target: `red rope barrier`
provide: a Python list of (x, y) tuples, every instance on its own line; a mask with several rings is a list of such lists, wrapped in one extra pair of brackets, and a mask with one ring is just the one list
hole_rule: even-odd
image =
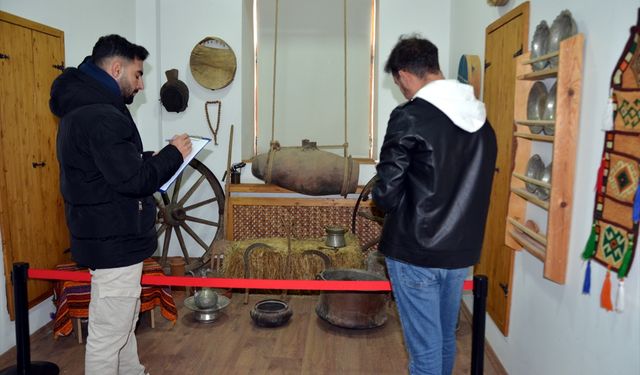
[[(243, 279), (196, 277), (142, 275), (141, 285), (179, 286), (246, 289), (307, 290), (342, 291), (391, 291), (389, 281), (341, 281), (319, 280), (282, 280), (260, 279)], [(28, 269), (28, 277), (32, 279), (59, 280), (79, 281), (90, 282), (91, 277), (88, 271), (69, 271), (38, 269)], [(473, 284), (472, 280), (465, 280), (463, 290), (473, 290)]]

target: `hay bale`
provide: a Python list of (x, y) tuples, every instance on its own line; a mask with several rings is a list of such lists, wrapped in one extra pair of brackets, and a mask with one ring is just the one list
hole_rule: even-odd
[(317, 274), (324, 270), (324, 264), (321, 258), (317, 256), (302, 254), (307, 250), (318, 250), (325, 254), (331, 259), (334, 268), (349, 268), (364, 269), (364, 255), (358, 243), (358, 239), (352, 233), (346, 233), (346, 246), (337, 250), (324, 246), (324, 239), (291, 239), (291, 251), (288, 267), (287, 264), (288, 242), (286, 238), (266, 238), (238, 241), (234, 241), (225, 255), (223, 266), (224, 276), (230, 278), (244, 278), (244, 262), (243, 257), (246, 249), (252, 244), (261, 243), (268, 245), (272, 248), (256, 248), (252, 253), (250, 259), (250, 278), (271, 279), (314, 279)]

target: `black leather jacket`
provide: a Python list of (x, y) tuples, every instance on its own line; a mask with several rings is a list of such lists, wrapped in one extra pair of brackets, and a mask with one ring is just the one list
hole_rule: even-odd
[(167, 180), (172, 176), (182, 163), (182, 156), (176, 147), (168, 145), (154, 156), (149, 153), (143, 153), (142, 142), (138, 131), (121, 96), (114, 93), (97, 80), (75, 68), (68, 68), (53, 83), (50, 104), (52, 112), (61, 118), (57, 140), (57, 154), (60, 166), (60, 186), (65, 204), (65, 214), (71, 237), (71, 248), (73, 259), (80, 264), (93, 269), (121, 267), (137, 263), (152, 255), (158, 246), (155, 230), (156, 207), (152, 195)]
[(379, 250), (386, 256), (418, 266), (449, 269), (471, 266), (479, 260), (489, 202), (496, 157), (496, 140), (494, 132), (488, 121), (476, 132), (468, 132), (458, 127), (439, 109), (423, 99), (416, 98), (394, 109), (391, 115), (377, 168), (379, 180), (373, 191), (373, 198), (377, 206), (386, 212)]

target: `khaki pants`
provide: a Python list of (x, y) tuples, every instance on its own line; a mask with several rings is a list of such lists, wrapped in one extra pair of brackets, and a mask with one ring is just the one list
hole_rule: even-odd
[(137, 344), (134, 332), (140, 308), (141, 279), (143, 263), (138, 263), (131, 266), (107, 269), (99, 269), (91, 271), (91, 300), (89, 306), (89, 312), (88, 333), (85, 358), (85, 375), (144, 375), (144, 367), (140, 364), (137, 351)]

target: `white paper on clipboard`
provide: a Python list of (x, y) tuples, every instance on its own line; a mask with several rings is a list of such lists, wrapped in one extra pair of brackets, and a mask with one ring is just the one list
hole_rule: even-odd
[(191, 161), (211, 140), (210, 138), (190, 136), (192, 147), (191, 153), (185, 158), (182, 164), (173, 176), (159, 188), (159, 192), (166, 192), (167, 190), (173, 183)]

